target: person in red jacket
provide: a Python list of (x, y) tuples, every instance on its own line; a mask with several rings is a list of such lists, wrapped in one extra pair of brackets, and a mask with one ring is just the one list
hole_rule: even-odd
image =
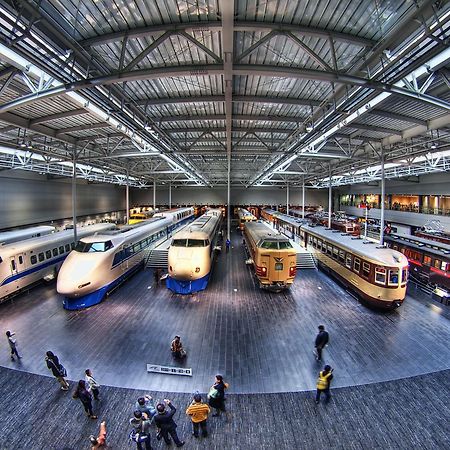
[(104, 420), (100, 425), (99, 435), (96, 437), (93, 435), (90, 436), (90, 442), (92, 446), (92, 450), (98, 450), (105, 449), (107, 448), (106, 439), (106, 423)]

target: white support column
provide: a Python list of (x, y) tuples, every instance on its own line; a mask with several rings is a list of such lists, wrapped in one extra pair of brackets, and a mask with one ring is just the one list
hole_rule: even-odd
[(305, 180), (303, 176), (302, 189), (302, 217), (304, 220), (305, 216)]
[(172, 185), (170, 181), (169, 183), (169, 202), (168, 206), (170, 210), (172, 207)]
[(153, 209), (156, 210), (156, 181), (154, 178), (153, 185)]
[(77, 240), (77, 220), (76, 201), (77, 197), (76, 172), (76, 150), (74, 150), (73, 157), (73, 166), (72, 187), (72, 205), (73, 227), (74, 241), (76, 244)]
[(129, 222), (130, 211), (129, 198), (129, 174), (127, 169), (126, 187), (126, 224), (130, 223)]
[(329, 190), (328, 209), (328, 228), (331, 228), (331, 224), (332, 204), (332, 188), (331, 169), (331, 165), (330, 163), (329, 170)]
[(289, 212), (289, 182), (287, 182), (286, 193), (286, 213), (288, 216)]
[(381, 196), (380, 203), (381, 201), (380, 210), (380, 245), (384, 245), (384, 228), (385, 228), (384, 224), (385, 202), (384, 203), (385, 197), (385, 166), (384, 149), (384, 145), (381, 148)]

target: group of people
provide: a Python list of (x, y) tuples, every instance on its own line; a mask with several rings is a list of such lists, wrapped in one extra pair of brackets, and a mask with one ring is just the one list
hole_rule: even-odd
[[(333, 377), (333, 370), (330, 365), (325, 365), (323, 370), (319, 372), (319, 375), (317, 380), (316, 387), (317, 388), (315, 401), (317, 405), (320, 401), (321, 394), (324, 393), (327, 402), (331, 398), (330, 389), (331, 385), (331, 381)], [(322, 359), (322, 352), (324, 348), (325, 348), (329, 341), (329, 334), (325, 329), (324, 325), (319, 325), (318, 328), (319, 331), (316, 337), (315, 342), (315, 348), (314, 352), (316, 357), (316, 360), (320, 362)]]
[[(177, 425), (173, 418), (177, 410), (170, 400), (166, 399), (155, 406), (151, 396), (147, 395), (137, 399), (133, 416), (130, 420), (130, 424), (132, 428), (130, 435), (130, 439), (135, 442), (138, 450), (151, 450), (151, 424), (154, 423), (157, 429), (156, 439), (163, 439), (168, 446), (173, 441), (177, 447), (181, 447), (186, 443), (178, 438), (177, 429)], [(218, 417), (221, 413), (226, 411), (225, 404), (225, 390), (229, 385), (224, 382), (222, 375), (218, 374), (207, 395), (208, 403), (204, 402), (202, 396), (198, 393), (195, 394), (191, 403), (186, 410), (186, 414), (190, 417), (192, 423), (193, 429), (192, 435), (197, 439), (200, 435), (200, 430), (203, 437), (208, 437), (207, 423), (208, 417), (211, 411), (211, 407), (215, 409), (213, 416)]]

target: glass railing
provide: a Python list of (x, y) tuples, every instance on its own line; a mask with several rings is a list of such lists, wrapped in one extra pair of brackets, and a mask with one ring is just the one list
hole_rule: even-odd
[[(389, 207), (385, 206), (385, 210), (389, 210), (406, 212), (410, 212), (426, 214), (435, 215), (443, 215), (450, 216), (450, 208), (441, 208), (423, 207), (419, 208), (418, 206), (412, 205), (407, 205), (400, 204), (396, 205), (392, 205), (389, 209)], [(346, 201), (344, 202), (340, 202), (340, 206), (359, 207), (361, 202), (354, 202)], [(379, 204), (373, 204), (369, 206), (372, 208), (379, 209)]]

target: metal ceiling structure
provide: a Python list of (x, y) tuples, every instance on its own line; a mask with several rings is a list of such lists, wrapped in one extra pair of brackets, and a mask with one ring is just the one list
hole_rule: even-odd
[(312, 187), (333, 186), (379, 180), (381, 154), (386, 162), (385, 177), (392, 178), (450, 170), (450, 1), (297, 0), (0, 0), (0, 169), (20, 168), (58, 176), (77, 176), (93, 181), (146, 186), (154, 183), (194, 186), (255, 186), (305, 183)]

